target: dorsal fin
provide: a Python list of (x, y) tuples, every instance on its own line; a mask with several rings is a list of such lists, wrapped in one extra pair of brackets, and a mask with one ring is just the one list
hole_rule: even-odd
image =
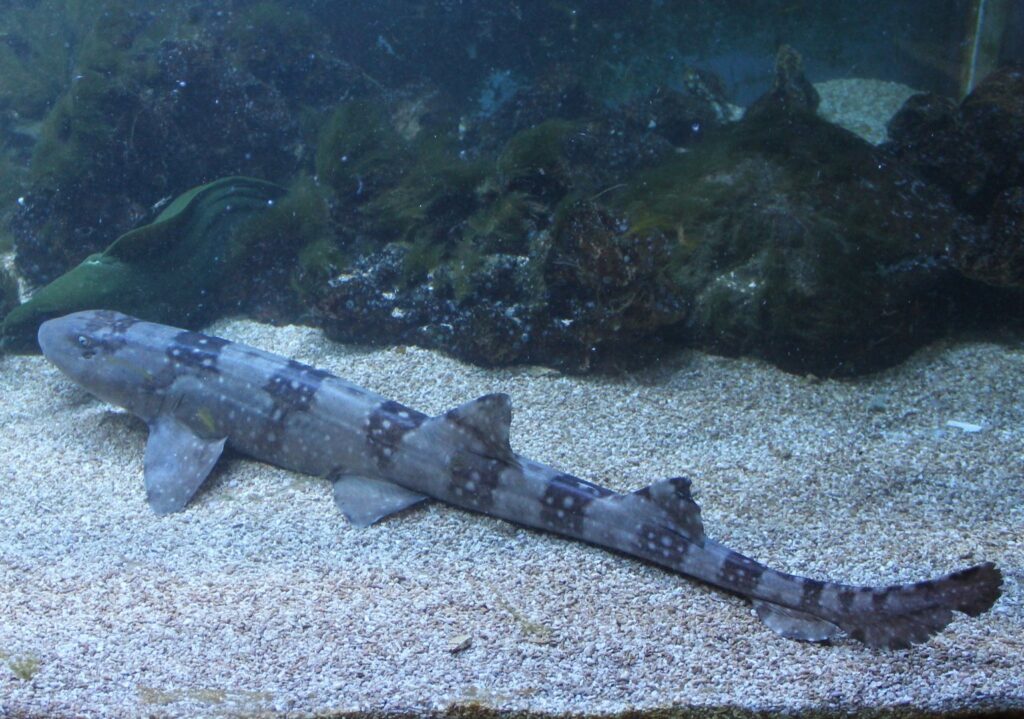
[(614, 497), (609, 499), (630, 504), (632, 509), (663, 524), (692, 542), (702, 544), (705, 539), (699, 505), (693, 499), (690, 492), (691, 481), (684, 477), (672, 477), (655, 482), (630, 494)]
[(514, 461), (514, 456), (509, 441), (509, 434), (511, 419), (511, 407), (510, 398), (504, 392), (485, 395), (457, 407), (427, 421), (430, 425), (442, 432), (457, 432), (465, 442), (465, 448), (478, 454), (508, 461)]

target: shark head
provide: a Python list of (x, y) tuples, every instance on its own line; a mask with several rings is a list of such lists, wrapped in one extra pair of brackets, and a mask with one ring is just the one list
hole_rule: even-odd
[(153, 370), (161, 365), (152, 348), (143, 342), (133, 341), (130, 335), (131, 326), (141, 323), (135, 318), (110, 310), (85, 310), (42, 322), (38, 332), (37, 339), (44, 356), (65, 374), (93, 394), (106, 401), (123, 407), (142, 417), (149, 414), (145, 405), (152, 397), (141, 389), (152, 386)]

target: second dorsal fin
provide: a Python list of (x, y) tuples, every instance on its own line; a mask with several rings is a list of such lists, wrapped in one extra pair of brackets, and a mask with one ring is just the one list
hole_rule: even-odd
[(702, 544), (704, 540), (704, 533), (699, 505), (693, 499), (690, 492), (691, 481), (684, 477), (673, 477), (657, 481), (648, 486), (628, 494), (610, 498), (614, 501), (628, 503), (638, 512), (652, 517), (692, 542)]
[(482, 396), (428, 420), (429, 425), (442, 433), (459, 435), (466, 449), (477, 454), (507, 461), (513, 461), (515, 457), (509, 442), (509, 434), (511, 419), (511, 407), (510, 398), (505, 393), (496, 393)]

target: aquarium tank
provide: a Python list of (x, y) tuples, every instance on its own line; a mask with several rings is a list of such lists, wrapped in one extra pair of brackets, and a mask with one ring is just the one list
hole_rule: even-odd
[[(223, 314), (314, 324), (338, 340), (376, 344), (416, 343), (479, 364), (539, 363), (574, 372), (647, 363), (674, 345), (763, 357), (790, 371), (845, 376), (890, 366), (924, 343), (964, 325), (1012, 323), (1021, 283), (1019, 101), (1024, 10), (1013, 1), (927, 3), (653, 2), (525, 3), (452, 2), (280, 3), (269, 1), (194, 4), (13, 2), (4, 5), (0, 62), (3, 284), (4, 346), (33, 352), (39, 322), (62, 312), (100, 305), (192, 327)], [(190, 231), (150, 240), (146, 229), (174, 198), (229, 175), (253, 177), (282, 187), (276, 206), (244, 228), (244, 212), (235, 212), (227, 229), (200, 218)], [(107, 260), (45, 289), (89, 256), (103, 251)], [(176, 271), (198, 295), (178, 298)], [(127, 249), (133, 261), (109, 277)], [(170, 278), (162, 287), (147, 278), (152, 271)]]
[[(704, 711), (882, 713), (901, 705), (922, 712), (1024, 709), (1024, 694), (1012, 688), (1013, 636), (1024, 622), (1020, 601), (1024, 400), (1024, 3), (1020, 0), (507, 0), (0, 0), (0, 379), (7, 464), (0, 488), (0, 716), (547, 716)], [(709, 616), (728, 594), (686, 593), (658, 565), (752, 600), (732, 617), (676, 626), (663, 649), (640, 608), (665, 627), (667, 603)], [(503, 524), (432, 507), (428, 529), (413, 508), (430, 500), (509, 521)], [(803, 641), (837, 648), (817, 666)], [(987, 690), (976, 672), (988, 656), (996, 678)], [(645, 594), (624, 604), (612, 601), (641, 581)], [(460, 589), (446, 596), (440, 579), (449, 569)], [(548, 565), (566, 545), (583, 554)], [(875, 670), (908, 682), (863, 679)], [(934, 676), (963, 677), (936, 691)]]

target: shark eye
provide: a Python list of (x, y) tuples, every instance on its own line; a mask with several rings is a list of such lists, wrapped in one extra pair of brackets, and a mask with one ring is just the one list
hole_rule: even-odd
[(75, 338), (81, 350), (82, 357), (88, 359), (92, 357), (96, 354), (94, 343), (90, 338), (84, 335), (79, 335)]

